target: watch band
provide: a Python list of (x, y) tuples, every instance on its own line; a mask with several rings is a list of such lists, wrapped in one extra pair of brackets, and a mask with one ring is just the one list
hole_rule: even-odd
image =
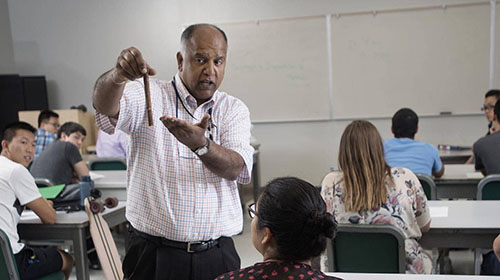
[(210, 141), (207, 137), (206, 140), (206, 144), (203, 146), (193, 150), (192, 151), (199, 156), (201, 156), (207, 153), (210, 145)]

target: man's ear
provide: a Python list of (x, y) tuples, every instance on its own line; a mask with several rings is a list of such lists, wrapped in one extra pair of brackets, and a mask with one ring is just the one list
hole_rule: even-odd
[(60, 140), (65, 141), (67, 140), (68, 136), (65, 132), (61, 132), (61, 135)]
[(177, 52), (176, 58), (177, 58), (178, 67), (178, 71), (181, 72), (183, 71), (182, 65), (183, 63), (183, 57), (181, 53), (182, 52)]
[(1, 149), (2, 147), (1, 151), (6, 151), (8, 144), (9, 143), (5, 140), (2, 140), (1, 143)]
[(269, 245), (273, 238), (273, 234), (272, 233), (268, 227), (264, 227), (262, 230), (264, 231), (262, 240), (261, 241), (262, 244), (265, 245)]

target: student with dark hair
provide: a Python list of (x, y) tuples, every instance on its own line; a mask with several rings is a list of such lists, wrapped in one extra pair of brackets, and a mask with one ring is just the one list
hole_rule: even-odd
[(35, 138), (37, 142), (35, 154), (35, 158), (50, 144), (54, 142), (57, 138), (57, 131), (60, 125), (59, 122), (59, 115), (53, 111), (47, 110), (43, 110), (45, 111), (41, 111), (38, 117), (38, 129), (35, 134)]
[(6, 127), (1, 140), (0, 169), (0, 220), (0, 227), (8, 236), (15, 258), (17, 266), (21, 279), (34, 279), (58, 271), (63, 271), (67, 279), (72, 271), (73, 260), (70, 255), (53, 247), (30, 247), (20, 242), (17, 230), (17, 225), (23, 211), (27, 205), (39, 218), (43, 223), (52, 224), (56, 221), (56, 212), (52, 207), (52, 203), (41, 197), (34, 180), (26, 168), (33, 159), (36, 144), (34, 134), (36, 130), (29, 124), (22, 122), (16, 122)]
[[(427, 200), (423, 189), (418, 179), (409, 169), (397, 167), (389, 167), (384, 158), (383, 146), (381, 137), (374, 125), (367, 121), (356, 120), (347, 126), (341, 138), (338, 158), (340, 171), (335, 171), (326, 175), (322, 183), (321, 195), (325, 199), (328, 210), (340, 224), (390, 224), (396, 226), (404, 233), (405, 239), (406, 263), (406, 272), (417, 274), (430, 274), (433, 269), (432, 260), (417, 241), (422, 237), (422, 233), (429, 231), (431, 220), (430, 211), (427, 205)], [(328, 265), (327, 257), (323, 255), (321, 261), (322, 269), (326, 269)]]
[(82, 176), (89, 176), (89, 171), (87, 165), (83, 160), (79, 151), (86, 136), (86, 130), (80, 124), (72, 122), (67, 122), (61, 126), (57, 133), (58, 140), (45, 149), (34, 162), (30, 170), (32, 174), (35, 178), (46, 178), (57, 184), (69, 184), (76, 183), (80, 180)]
[(473, 148), (475, 160), (475, 166), (476, 170), (480, 170), (484, 175), (496, 174), (500, 174), (500, 106), (500, 98), (494, 107), (494, 115), (492, 121), (492, 125), (493, 133), (484, 137), (480, 139), (474, 143)]
[(334, 277), (330, 277), (311, 267), (311, 260), (319, 255), (325, 250), (327, 239), (334, 237), (336, 230), (336, 223), (334, 218), (326, 209), (326, 205), (319, 193), (310, 183), (294, 177), (276, 178), (268, 183), (257, 202), (250, 205), (248, 209), (250, 217), (253, 219), (251, 225), (252, 241), (254, 246), (263, 255), (263, 262), (235, 271), (225, 274), (215, 279), (232, 279), (236, 276), (241, 279), (339, 279)]
[(415, 140), (415, 135), (418, 131), (418, 116), (414, 111), (408, 108), (403, 108), (396, 112), (392, 119), (392, 125), (391, 129), (395, 137), (391, 139), (384, 141), (384, 145), (385, 159), (388, 165), (392, 167), (404, 167), (410, 169), (414, 174), (422, 173), (428, 175), (433, 175), (438, 178), (444, 174), (444, 166), (441, 161), (438, 150), (433, 145)]
[(497, 101), (500, 100), (500, 90), (496, 89), (491, 89), (485, 94), (485, 98), (483, 107), (481, 108), (482, 112), (483, 110), (488, 121), (488, 130), (487, 135), (491, 135), (494, 131), (493, 122), (495, 114), (494, 112), (494, 108)]

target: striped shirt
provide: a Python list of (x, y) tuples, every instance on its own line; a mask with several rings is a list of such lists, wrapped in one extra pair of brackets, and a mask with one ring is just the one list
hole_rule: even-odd
[(41, 128), (38, 128), (35, 135), (36, 143), (36, 147), (35, 154), (34, 158), (37, 158), (40, 153), (50, 144), (54, 142), (57, 138), (57, 135), (49, 132)]
[[(242, 231), (242, 212), (237, 183), (249, 183), (253, 157), (253, 149), (250, 145), (250, 121), (249, 110), (242, 101), (217, 90), (211, 99), (198, 106), (195, 99), (190, 95), (177, 74), (176, 85), (181, 99), (196, 120), (188, 114), (179, 101), (176, 107), (176, 95), (171, 82), (156, 80), (150, 80), (151, 101), (154, 126), (148, 127), (143, 84), (141, 80), (127, 83), (120, 103), (120, 114), (115, 127), (130, 135), (130, 141), (127, 153), (127, 181), (128, 187), (126, 217), (133, 227), (148, 234), (182, 242), (215, 239), (221, 236), (232, 236)], [(236, 182), (224, 179), (211, 172), (189, 148), (177, 140), (159, 120), (162, 115), (176, 116), (180, 119), (196, 124), (212, 107), (212, 120), (216, 127), (212, 129), (213, 141), (225, 148), (235, 151), (243, 158), (245, 165)], [(96, 118), (100, 129), (111, 134), (115, 129), (107, 116), (97, 113)]]

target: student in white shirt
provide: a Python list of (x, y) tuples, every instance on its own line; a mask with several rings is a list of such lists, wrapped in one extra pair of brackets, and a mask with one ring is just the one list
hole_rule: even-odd
[(7, 125), (1, 139), (0, 170), (0, 228), (8, 235), (21, 279), (28, 279), (37, 278), (61, 270), (69, 279), (74, 261), (70, 255), (53, 247), (30, 247), (20, 242), (17, 230), (17, 225), (23, 210), (27, 206), (38, 216), (43, 223), (52, 224), (56, 222), (56, 213), (52, 206), (52, 203), (41, 197), (33, 178), (26, 168), (34, 158), (36, 143), (34, 134), (36, 130), (29, 124), (22, 122)]

